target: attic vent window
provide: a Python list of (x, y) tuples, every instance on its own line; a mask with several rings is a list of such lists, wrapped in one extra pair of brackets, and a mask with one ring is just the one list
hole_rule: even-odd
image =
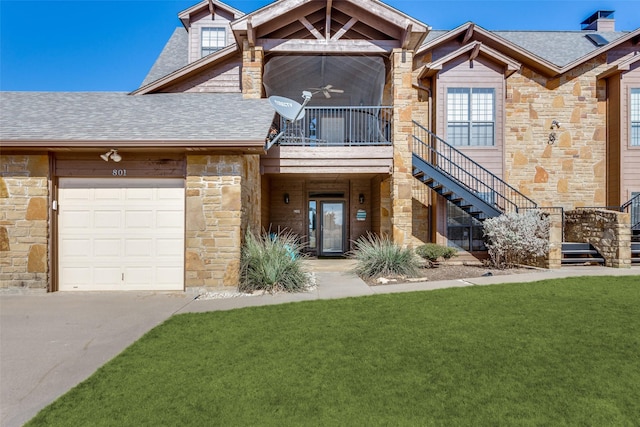
[(608, 42), (604, 37), (599, 34), (591, 33), (593, 34), (586, 34), (586, 36), (594, 45), (599, 47), (608, 44)]

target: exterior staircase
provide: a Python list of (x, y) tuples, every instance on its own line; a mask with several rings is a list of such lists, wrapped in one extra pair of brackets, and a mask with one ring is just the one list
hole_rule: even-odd
[(538, 205), (501, 179), (418, 123), (414, 121), (413, 144), (413, 176), (428, 186), (435, 192), (477, 219), (481, 220), (501, 215), (502, 213), (517, 212), (523, 209), (535, 209)]
[(595, 248), (589, 243), (563, 242), (561, 250), (562, 252), (562, 256), (561, 265), (605, 265), (605, 260)]

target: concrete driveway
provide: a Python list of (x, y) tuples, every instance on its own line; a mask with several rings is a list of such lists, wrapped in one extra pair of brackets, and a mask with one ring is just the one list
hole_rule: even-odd
[(0, 294), (0, 425), (4, 427), (20, 426), (33, 417), (41, 409), (95, 372), (95, 370), (138, 339), (146, 332), (166, 319), (191, 301), (185, 294), (134, 293), (47, 293), (15, 295)]

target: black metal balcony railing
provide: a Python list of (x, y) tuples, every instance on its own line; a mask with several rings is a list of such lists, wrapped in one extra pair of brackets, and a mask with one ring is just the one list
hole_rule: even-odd
[[(500, 178), (418, 123), (414, 121), (413, 150), (414, 156), (430, 165), (445, 176), (452, 178), (456, 184), (461, 185), (460, 189), (489, 205), (501, 213), (517, 212), (521, 209), (529, 209), (536, 208), (537, 204)], [(461, 195), (449, 194), (454, 201), (458, 197), (465, 198)], [(493, 215), (488, 209), (485, 214)]]
[(278, 125), (283, 134), (277, 143), (283, 146), (356, 146), (391, 145), (391, 129), (392, 107), (376, 106), (361, 106), (357, 107), (306, 107), (304, 117), (293, 124), (280, 117)]

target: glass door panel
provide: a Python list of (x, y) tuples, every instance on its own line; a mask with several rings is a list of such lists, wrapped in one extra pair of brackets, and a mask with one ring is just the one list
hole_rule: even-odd
[(345, 202), (321, 202), (321, 227), (320, 246), (319, 250), (321, 255), (342, 255), (344, 252), (344, 236)]

